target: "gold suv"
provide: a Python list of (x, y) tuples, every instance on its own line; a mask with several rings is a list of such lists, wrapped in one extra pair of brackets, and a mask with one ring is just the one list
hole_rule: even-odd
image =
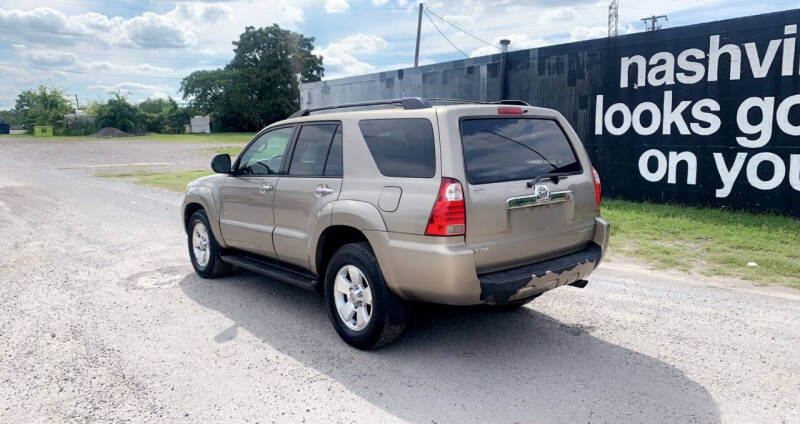
[(605, 253), (610, 225), (600, 217), (600, 182), (578, 137), (560, 113), (516, 101), (482, 103), (404, 98), (300, 110), (288, 119), (272, 124), (258, 133), (232, 164), (229, 154), (217, 155), (211, 163), (216, 174), (193, 181), (187, 188), (182, 209), (191, 261), (197, 273), (204, 278), (217, 278), (236, 266), (305, 288), (322, 290), (333, 327), (347, 343), (364, 350), (392, 342), (405, 328), (407, 302), (418, 301), (454, 305), (484, 304), (510, 308), (523, 305), (546, 291), (564, 285), (583, 287)]

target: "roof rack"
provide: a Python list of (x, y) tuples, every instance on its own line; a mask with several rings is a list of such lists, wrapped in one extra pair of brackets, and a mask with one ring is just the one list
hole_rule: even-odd
[(490, 104), (511, 105), (526, 106), (530, 106), (528, 103), (520, 100), (502, 100), (490, 102), (478, 101), (464, 99), (442, 98), (427, 98), (428, 101), (441, 102), (461, 103), (470, 104)]
[(463, 99), (435, 98), (431, 98), (427, 99), (419, 97), (404, 97), (400, 98), (360, 102), (348, 103), (310, 108), (303, 108), (292, 114), (289, 118), (293, 118), (307, 116), (314, 112), (329, 110), (360, 107), (387, 105), (401, 105), (405, 110), (431, 108), (432, 106), (428, 101), (457, 103), (476, 104), (493, 104), (506, 105), (531, 106), (527, 103), (520, 100), (503, 100), (491, 102), (476, 101)]
[(361, 102), (349, 103), (342, 104), (300, 109), (288, 118), (292, 118), (306, 116), (313, 112), (328, 110), (368, 106), (391, 105), (402, 105), (403, 109), (409, 110), (412, 109), (417, 109), (430, 108), (431, 106), (425, 99), (418, 97), (405, 97), (401, 98)]

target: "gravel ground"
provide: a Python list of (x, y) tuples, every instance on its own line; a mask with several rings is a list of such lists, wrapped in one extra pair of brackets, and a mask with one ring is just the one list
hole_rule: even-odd
[(613, 261), (602, 266), (585, 289), (563, 288), (548, 293), (520, 311), (504, 312), (454, 308), (426, 310), (397, 343), (375, 352), (359, 352), (341, 342), (328, 322), (319, 296), (242, 271), (221, 280), (200, 280), (191, 270), (180, 224), (178, 194), (91, 176), (97, 164), (170, 162), (183, 169), (204, 169), (213, 146), (119, 141), (65, 143), (0, 139), (0, 268), (0, 422), (102, 422), (106, 421), (211, 422), (631, 422), (775, 423), (800, 421), (800, 330), (800, 295), (790, 290), (651, 271)]

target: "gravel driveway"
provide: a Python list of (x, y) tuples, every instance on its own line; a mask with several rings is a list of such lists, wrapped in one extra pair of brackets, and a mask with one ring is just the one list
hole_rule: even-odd
[(759, 423), (800, 422), (800, 295), (787, 289), (684, 278), (611, 262), (602, 266), (584, 290), (568, 287), (549, 292), (518, 312), (452, 308), (423, 311), (399, 342), (375, 352), (359, 352), (342, 343), (331, 328), (318, 295), (243, 271), (213, 282), (199, 278), (191, 271), (179, 216), (180, 194), (92, 176), (94, 165), (168, 162), (174, 165), (151, 165), (155, 168), (201, 169), (207, 165), (210, 146), (140, 142), (50, 142), (0, 139), (0, 336), (0, 422), (126, 421), (189, 422), (435, 422), (439, 423), (528, 422), (648, 422)]

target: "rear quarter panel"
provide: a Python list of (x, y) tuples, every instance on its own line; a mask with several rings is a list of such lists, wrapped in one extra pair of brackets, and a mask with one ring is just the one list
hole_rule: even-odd
[[(396, 110), (392, 109), (365, 113), (355, 113), (342, 119), (343, 123), (343, 184), (339, 200), (353, 200), (366, 202), (372, 205), (379, 211), (387, 231), (401, 233), (424, 234), (431, 211), (436, 198), (441, 180), (441, 153), (439, 145), (438, 125), (435, 110), (431, 108), (419, 110)], [(407, 178), (389, 177), (382, 175), (374, 160), (358, 125), (359, 120), (374, 119), (401, 119), (404, 118), (423, 118), (430, 121), (433, 128), (437, 170), (432, 178)], [(399, 187), (402, 191), (395, 210), (379, 208), (380, 195), (385, 187)]]

